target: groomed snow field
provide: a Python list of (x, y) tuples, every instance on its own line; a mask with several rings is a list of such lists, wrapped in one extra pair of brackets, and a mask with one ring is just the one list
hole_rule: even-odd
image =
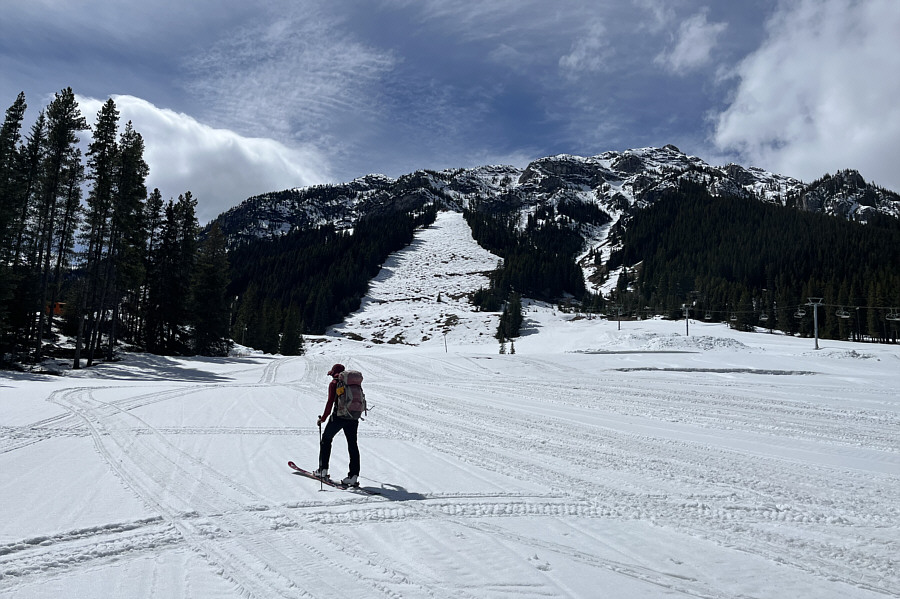
[[(246, 354), (226, 359), (172, 358), (129, 353), (122, 361), (54, 377), (0, 372), (0, 598), (405, 598), (651, 598), (666, 597), (808, 599), (900, 597), (900, 350), (895, 346), (852, 343), (794, 338), (765, 332), (737, 333), (720, 324), (652, 320), (613, 322), (560, 313), (553, 306), (527, 302), (526, 323), (513, 354), (500, 355), (493, 335), (499, 315), (471, 311), (464, 294), (484, 284), (497, 259), (474, 244), (460, 215), (445, 213), (409, 247), (388, 259), (359, 312), (325, 336), (307, 338), (308, 353), (303, 358)], [(315, 469), (328, 370), (335, 361), (362, 371), (370, 410), (360, 429), (363, 486), (381, 492), (372, 496), (326, 487), (290, 471), (287, 460)], [(347, 445), (337, 436), (330, 467), (335, 479), (347, 472)]]

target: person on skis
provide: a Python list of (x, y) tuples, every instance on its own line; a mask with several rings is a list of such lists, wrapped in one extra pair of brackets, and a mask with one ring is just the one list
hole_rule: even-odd
[(318, 419), (317, 423), (321, 431), (322, 423), (328, 421), (321, 435), (319, 458), (319, 467), (314, 474), (321, 478), (329, 478), (328, 471), (333, 440), (337, 433), (343, 430), (347, 442), (349, 457), (349, 475), (340, 482), (346, 486), (357, 486), (360, 467), (360, 457), (357, 440), (358, 426), (359, 422), (356, 418), (338, 416), (336, 406), (336, 389), (338, 384), (337, 376), (346, 369), (343, 364), (335, 364), (327, 374), (333, 378), (329, 383), (327, 401), (324, 412)]

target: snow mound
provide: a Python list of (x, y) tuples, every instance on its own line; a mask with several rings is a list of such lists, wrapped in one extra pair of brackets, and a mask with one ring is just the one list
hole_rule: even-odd
[(699, 336), (695, 337), (687, 337), (679, 335), (671, 335), (669, 336), (655, 336), (647, 341), (645, 345), (646, 349), (657, 351), (673, 350), (698, 351), (746, 351), (750, 349), (747, 345), (735, 339), (724, 337)]
[(824, 357), (834, 359), (855, 359), (866, 360), (876, 358), (876, 356), (870, 353), (863, 353), (859, 352), (854, 349), (825, 349), (813, 354), (820, 357)]
[(592, 349), (582, 350), (575, 350), (575, 353), (609, 353), (652, 352), (694, 352), (725, 351), (747, 351), (752, 350), (749, 346), (735, 339), (709, 336), (696, 336), (686, 337), (678, 334), (662, 335), (654, 333), (631, 333), (619, 334), (607, 333), (600, 336), (600, 346)]

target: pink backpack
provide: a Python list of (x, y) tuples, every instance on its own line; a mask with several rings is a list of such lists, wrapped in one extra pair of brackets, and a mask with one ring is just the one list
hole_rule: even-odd
[(364, 376), (358, 371), (354, 370), (344, 370), (336, 376), (337, 384), (335, 390), (337, 401), (336, 416), (342, 418), (350, 418), (359, 420), (367, 411), (365, 395), (361, 385)]

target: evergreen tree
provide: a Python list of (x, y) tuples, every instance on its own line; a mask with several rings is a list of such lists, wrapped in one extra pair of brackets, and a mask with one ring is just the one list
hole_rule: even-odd
[(305, 352), (305, 341), (302, 334), (303, 326), (299, 316), (299, 311), (295, 306), (291, 306), (288, 310), (284, 320), (283, 333), (281, 352), (284, 355), (303, 355)]
[[(43, 161), (41, 181), (42, 185), (38, 215), (38, 263), (40, 267), (40, 297), (37, 308), (38, 322), (34, 338), (36, 359), (40, 358), (47, 312), (47, 301), (49, 297), (54, 246), (63, 247), (70, 231), (64, 228), (75, 224), (60, 225), (69, 194), (66, 182), (70, 176), (68, 172), (76, 161), (77, 133), (89, 127), (79, 110), (71, 87), (57, 93), (47, 110), (47, 150)], [(70, 252), (57, 251), (57, 256), (67, 263), (70, 259)]]
[(758, 319), (756, 312), (754, 311), (749, 289), (743, 289), (736, 305), (736, 311), (737, 317), (736, 326), (739, 330), (748, 331), (753, 331)]
[(31, 128), (30, 133), (20, 155), (19, 166), (20, 185), (18, 189), (18, 194), (13, 201), (16, 205), (15, 222), (13, 229), (16, 235), (13, 253), (12, 264), (16, 266), (23, 264), (31, 265), (35, 263), (37, 252), (37, 237), (33, 224), (36, 219), (37, 199), (40, 192), (42, 167), (47, 149), (47, 121), (45, 111), (41, 111)]
[(279, 352), (279, 344), (283, 319), (280, 305), (274, 300), (270, 298), (264, 302), (258, 325), (254, 330), (253, 346), (267, 353), (275, 354)]
[(224, 356), (230, 351), (229, 330), (229, 300), (226, 294), (229, 281), (229, 268), (224, 237), (218, 225), (214, 224), (200, 246), (193, 274), (193, 306), (192, 315), (194, 352), (201, 355)]
[(118, 126), (119, 113), (113, 100), (109, 99), (98, 113), (87, 155), (88, 178), (93, 182), (87, 198), (87, 211), (83, 241), (86, 247), (84, 262), (86, 275), (85, 289), (80, 298), (79, 314), (83, 314), (76, 341), (74, 368), (80, 368), (82, 345), (87, 347), (87, 366), (92, 365), (96, 348), (99, 343), (100, 329), (106, 312), (112, 264), (110, 255), (113, 201), (115, 190), (116, 164), (118, 159), (119, 149), (116, 137)]
[(84, 180), (84, 169), (81, 159), (81, 150), (76, 148), (66, 169), (65, 196), (62, 207), (61, 220), (58, 230), (54, 271), (49, 304), (48, 316), (52, 321), (57, 303), (62, 293), (63, 275), (70, 261), (68, 257), (74, 255), (75, 234), (79, 223), (82, 210), (81, 206), (82, 194), (81, 187)]
[(149, 318), (150, 322), (152, 351), (171, 354), (181, 354), (189, 351), (190, 343), (186, 326), (189, 322), (193, 303), (191, 282), (196, 249), (197, 224), (194, 214), (196, 202), (188, 191), (179, 197), (177, 202), (169, 201), (165, 208), (165, 218), (162, 228), (159, 247), (153, 264), (154, 278), (150, 300), (152, 307)]
[(244, 292), (242, 296), (238, 296), (238, 308), (231, 331), (232, 340), (247, 347), (248, 341), (247, 333), (255, 328), (255, 319), (257, 315), (257, 307), (260, 303), (257, 287), (255, 283), (251, 283)]
[(792, 308), (793, 303), (786, 292), (786, 286), (778, 284), (779, 291), (776, 301), (776, 308), (775, 312), (776, 318), (776, 328), (788, 334), (793, 334), (795, 331), (795, 320), (793, 316), (794, 309)]
[(14, 288), (14, 272), (11, 262), (18, 233), (17, 228), (17, 216), (21, 210), (19, 205), (22, 199), (21, 188), (22, 177), (20, 168), (21, 162), (20, 133), (26, 107), (24, 92), (20, 93), (14, 103), (6, 112), (5, 119), (0, 130), (0, 350), (4, 345), (3, 339), (6, 333), (10, 303)]
[(145, 204), (142, 220), (144, 244), (142, 259), (143, 266), (142, 271), (143, 279), (140, 285), (140, 295), (136, 336), (139, 343), (146, 347), (149, 343), (148, 336), (148, 322), (152, 308), (150, 301), (151, 287), (154, 283), (154, 262), (156, 251), (159, 245), (163, 220), (164, 201), (158, 188), (155, 188), (149, 195)]
[(495, 336), (499, 339), (511, 339), (519, 336), (521, 325), (523, 321), (523, 314), (521, 300), (521, 296), (513, 291), (510, 295), (501, 315), (497, 332)]
[(2, 242), (6, 248), (4, 262), (6, 266), (4, 278), (7, 298), (7, 316), (4, 346), (20, 350), (33, 332), (35, 307), (38, 302), (39, 277), (37, 215), (42, 173), (47, 146), (45, 111), (41, 111), (32, 126), (18, 157), (16, 171), (13, 175), (16, 181), (7, 198), (10, 204), (11, 223), (7, 226), (8, 239)]
[(12, 252), (13, 247), (10, 242), (14, 237), (11, 230), (16, 219), (19, 198), (20, 174), (20, 155), (21, 129), (26, 107), (24, 92), (20, 93), (13, 105), (6, 111), (5, 118), (0, 133), (0, 265), (5, 266)]
[(876, 341), (880, 341), (883, 339), (881, 323), (882, 316), (876, 307), (882, 305), (882, 298), (876, 281), (872, 280), (869, 285), (868, 300), (868, 304), (870, 307), (867, 312), (867, 331), (869, 338)]
[(111, 217), (109, 275), (112, 298), (111, 304), (112, 316), (109, 337), (109, 358), (117, 339), (117, 325), (119, 321), (121, 301), (127, 296), (131, 300), (129, 304), (134, 311), (137, 303), (137, 287), (143, 278), (143, 248), (147, 234), (143, 226), (143, 213), (147, 192), (145, 182), (150, 170), (143, 157), (144, 145), (141, 135), (135, 131), (130, 120), (121, 135), (118, 146), (119, 150), (115, 166), (115, 187)]

